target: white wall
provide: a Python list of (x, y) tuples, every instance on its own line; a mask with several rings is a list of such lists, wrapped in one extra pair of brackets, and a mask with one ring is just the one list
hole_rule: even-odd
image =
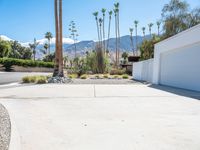
[[(183, 32), (182, 32), (155, 45), (153, 65), (152, 69), (153, 73), (152, 78), (152, 83), (155, 84), (161, 84), (171, 86), (193, 90), (200, 91), (200, 24)], [(133, 64), (133, 72), (134, 78), (139, 80), (148, 79), (148, 81), (150, 77), (143, 77), (142, 70), (144, 68), (144, 64), (139, 62), (135, 64), (135, 67)], [(146, 72), (150, 72), (147, 68)]]
[(148, 60), (135, 63), (133, 63), (133, 75), (134, 79), (144, 81), (152, 82), (153, 76), (153, 59), (150, 59)]

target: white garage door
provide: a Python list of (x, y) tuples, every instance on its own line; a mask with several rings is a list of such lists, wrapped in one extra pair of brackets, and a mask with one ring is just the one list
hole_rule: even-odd
[(172, 86), (182, 88), (196, 90), (196, 91), (200, 91), (200, 43), (190, 46), (179, 49), (166, 52), (161, 54), (161, 58), (160, 75), (160, 84)]

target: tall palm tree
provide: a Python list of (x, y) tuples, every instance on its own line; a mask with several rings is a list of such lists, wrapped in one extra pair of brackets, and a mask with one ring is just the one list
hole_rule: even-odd
[(102, 25), (103, 29), (103, 46), (104, 52), (105, 54), (105, 49), (106, 45), (105, 40), (105, 17), (106, 9), (104, 8), (103, 7), (101, 11), (103, 15), (103, 21)]
[(100, 36), (99, 29), (99, 25), (98, 12), (94, 12), (93, 14), (95, 18), (96, 22), (97, 29), (98, 39), (100, 42)]
[(133, 51), (133, 56), (134, 54), (134, 49), (133, 36), (133, 28), (131, 28), (129, 29), (130, 33), (130, 37), (131, 43), (131, 47)]
[(135, 20), (134, 22), (136, 35), (136, 52), (138, 49), (138, 33), (137, 35), (138, 30), (136, 29), (138, 29), (138, 25), (139, 21)]
[(51, 32), (47, 32), (45, 35), (45, 37), (48, 41), (48, 54), (50, 54), (50, 48), (51, 40), (53, 37), (52, 33)]
[(149, 33), (152, 38), (152, 28), (154, 24), (153, 23), (149, 23), (151, 24), (148, 24), (149, 29)]
[(113, 11), (109, 11), (108, 14), (109, 12), (109, 23), (108, 30), (108, 34), (107, 47), (107, 51), (109, 47), (109, 40), (110, 36), (111, 22)]
[(55, 64), (53, 76), (54, 77), (58, 76), (59, 77), (64, 77), (63, 66), (63, 51), (62, 34), (62, 0), (54, 0), (55, 12), (55, 21), (56, 37), (56, 45), (55, 60)]
[(100, 43), (101, 49), (103, 47), (102, 40), (102, 29), (103, 19), (101, 18), (99, 18), (99, 25), (100, 39)]
[(146, 28), (144, 27), (142, 27), (143, 37), (145, 40), (145, 32)]
[(116, 43), (116, 59), (115, 62), (116, 60), (115, 64), (117, 68), (118, 66), (118, 29), (117, 24), (118, 26), (117, 15), (117, 11), (118, 10), (114, 9), (115, 19), (115, 30), (116, 40), (115, 45)]
[(118, 46), (117, 57), (117, 64), (119, 65), (120, 49), (120, 23), (119, 10), (119, 5), (120, 5), (118, 2), (114, 4), (115, 9), (117, 14), (117, 28), (118, 40), (117, 38), (118, 42)]
[(160, 28), (161, 22), (159, 21), (156, 22), (158, 31), (158, 37), (160, 34)]
[(35, 37), (34, 39), (34, 43), (33, 44), (29, 44), (29, 47), (32, 49), (33, 53), (33, 58), (35, 62), (36, 54), (36, 49), (39, 44), (39, 41), (38, 43)]

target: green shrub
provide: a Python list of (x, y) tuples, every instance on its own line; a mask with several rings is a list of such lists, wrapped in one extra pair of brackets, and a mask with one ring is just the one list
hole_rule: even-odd
[(79, 78), (83, 79), (87, 79), (87, 75), (83, 75)]
[(23, 83), (32, 83), (30, 81), (30, 77), (26, 76), (27, 77), (23, 77), (22, 80)]
[(125, 74), (123, 75), (122, 76), (123, 79), (128, 79), (129, 77), (129, 75)]
[(71, 79), (74, 79), (78, 77), (78, 75), (76, 74), (71, 74), (67, 76)]
[(37, 61), (29, 60), (20, 59), (8, 58), (0, 58), (0, 64), (2, 64), (5, 69), (5, 71), (10, 71), (12, 70), (12, 66), (17, 65), (15, 66), (30, 67), (41, 67), (52, 68), (54, 67), (54, 63), (50, 62)]
[(47, 83), (48, 76), (26, 76), (22, 78), (22, 82), (25, 83), (33, 83), (42, 84)]
[(45, 76), (38, 76), (36, 79), (36, 84), (43, 84), (47, 83), (47, 77)]
[(120, 76), (116, 75), (115, 74), (114, 79), (118, 79), (119, 77)]
[(96, 80), (97, 79), (100, 79), (100, 75), (96, 74), (98, 75), (95, 75)]
[(109, 77), (109, 75), (103, 75), (103, 78), (108, 79)]

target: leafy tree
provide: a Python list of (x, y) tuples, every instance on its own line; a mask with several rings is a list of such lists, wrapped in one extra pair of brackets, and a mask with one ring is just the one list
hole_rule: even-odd
[(154, 45), (162, 40), (163, 39), (159, 37), (154, 35), (152, 39), (151, 40), (147, 40), (143, 41), (142, 45), (140, 47), (141, 56), (141, 60), (145, 60), (150, 59), (154, 57)]
[(127, 52), (123, 52), (122, 55), (123, 60), (124, 58), (123, 63), (124, 64), (128, 63), (127, 62), (127, 60), (128, 56), (129, 56)]
[(39, 41), (38, 43), (35, 37), (34, 39), (34, 43), (33, 44), (29, 44), (30, 50), (31, 48), (33, 52), (33, 56), (35, 62), (36, 56), (36, 49), (39, 44)]
[(12, 49), (10, 43), (7, 41), (0, 40), (0, 58), (7, 57), (9, 57), (10, 54)]
[(165, 36), (168, 37), (172, 36), (188, 28), (188, 20), (187, 22), (188, 17), (188, 13), (189, 5), (186, 1), (176, 0), (171, 0), (170, 2), (163, 7), (162, 12), (162, 18), (164, 25)]
[(55, 60), (55, 53), (51, 53), (51, 54), (45, 56), (43, 59), (44, 62), (54, 62)]

